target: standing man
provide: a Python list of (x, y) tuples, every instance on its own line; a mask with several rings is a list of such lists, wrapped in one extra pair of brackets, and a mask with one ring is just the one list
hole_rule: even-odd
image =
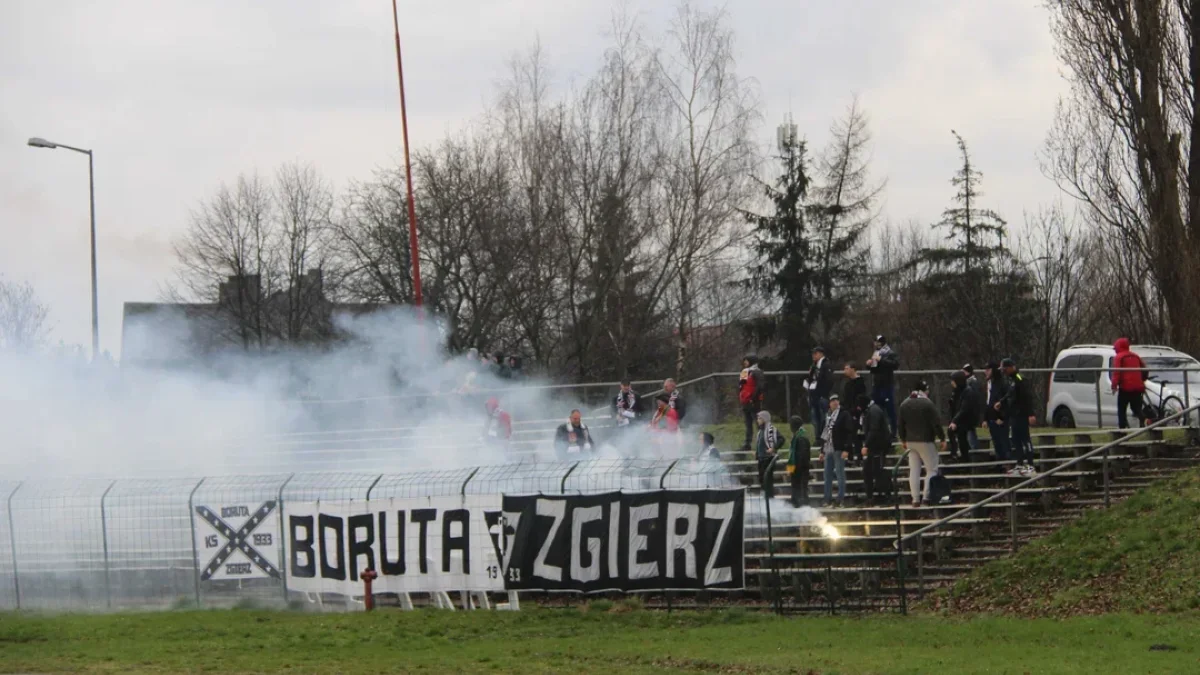
[[(865, 379), (859, 375), (856, 365), (852, 362), (847, 362), (843, 368), (844, 380), (840, 399), (845, 402), (853, 417), (856, 429), (856, 436), (855, 449), (864, 446), (863, 438), (864, 434), (863, 419), (869, 400), (866, 387)], [(860, 461), (858, 453), (851, 453), (851, 461)]]
[(790, 447), (786, 471), (790, 478), (791, 490), (790, 500), (793, 507), (808, 505), (808, 485), (811, 478), (811, 444), (805, 432), (803, 420), (799, 415), (793, 415), (789, 421), (793, 437)]
[(808, 378), (804, 381), (804, 385), (808, 392), (808, 396), (812, 421), (817, 438), (823, 438), (825, 421), (829, 406), (830, 397), (833, 389), (833, 381), (831, 368), (825, 356), (824, 347), (813, 347), (812, 354), (813, 361)]
[(561, 461), (582, 459), (594, 452), (594, 445), (588, 428), (582, 421), (581, 411), (577, 409), (571, 411), (568, 421), (556, 429), (555, 442), (556, 453)]
[[(966, 376), (966, 389), (973, 389), (975, 395), (979, 402), (980, 409), (980, 414), (982, 417), (982, 408), (985, 402), (983, 393), (979, 382), (974, 373), (973, 367), (969, 362), (962, 367), (962, 371)], [(978, 437), (976, 429), (973, 426), (968, 433), (969, 446), (970, 450), (977, 450), (979, 446)]]
[(631, 382), (629, 378), (622, 378), (620, 388), (615, 399), (613, 408), (617, 429), (623, 431), (627, 430), (638, 417), (638, 397), (631, 387)]
[(1009, 412), (1009, 418), (1012, 450), (1016, 460), (1014, 467), (1008, 471), (1008, 475), (1032, 476), (1037, 474), (1034, 464), (1034, 452), (1030, 432), (1030, 427), (1036, 423), (1035, 402), (1031, 383), (1023, 377), (1017, 368), (1014, 360), (1006, 357), (1002, 362), (1002, 368), (1009, 381), (1009, 390), (1002, 404), (997, 404), (996, 409), (1006, 408)]
[[(940, 441), (943, 451), (946, 445), (945, 436), (935, 405), (928, 397), (928, 385), (923, 381), (918, 383), (911, 395), (900, 407), (898, 434), (904, 449), (909, 451), (909, 482), (913, 508), (919, 508), (922, 503), (922, 495), (926, 504), (930, 499), (931, 478), (938, 473), (938, 449), (935, 445), (935, 440)], [(926, 478), (923, 493), (921, 489), (920, 478), (923, 466)]]
[(993, 361), (988, 363), (986, 369), (987, 386), (986, 409), (986, 421), (992, 441), (996, 460), (1001, 461), (1008, 461), (1011, 456), (1011, 450), (1009, 434), (1009, 425), (1005, 423), (1008, 416), (1006, 401), (1009, 389), (1009, 384), (998, 363)]
[(757, 413), (762, 410), (765, 391), (763, 384), (763, 373), (758, 364), (757, 356), (750, 355), (743, 359), (739, 383), (739, 400), (743, 412), (745, 428), (745, 439), (743, 451), (750, 451), (755, 429), (755, 421)]
[(970, 457), (970, 451), (973, 447), (970, 441), (970, 434), (981, 422), (983, 405), (977, 390), (969, 385), (966, 373), (960, 370), (954, 373), (951, 378), (951, 385), (954, 389), (958, 404), (957, 408), (952, 416), (949, 428), (956, 439), (959, 453), (958, 459), (962, 461), (968, 461)]
[(755, 453), (760, 484), (767, 499), (772, 499), (774, 495), (774, 473), (771, 465), (783, 443), (783, 439), (771, 423), (769, 411), (762, 411), (757, 414), (758, 431), (755, 441)]
[(885, 412), (879, 405), (869, 400), (864, 393), (861, 398), (861, 405), (865, 407), (863, 418), (863, 442), (860, 455), (864, 458), (864, 486), (867, 506), (875, 506), (875, 495), (878, 491), (883, 497), (890, 493), (884, 461), (891, 449), (891, 432)]
[(888, 415), (894, 438), (897, 428), (897, 416), (895, 400), (895, 373), (899, 366), (899, 355), (888, 345), (885, 335), (879, 335), (875, 338), (874, 345), (875, 351), (872, 356), (866, 363), (872, 375), (872, 400), (884, 408)]
[(1115, 357), (1111, 374), (1112, 391), (1117, 394), (1117, 408), (1118, 428), (1123, 429), (1129, 428), (1127, 408), (1131, 409), (1138, 420), (1139, 427), (1143, 425), (1143, 403), (1146, 374), (1145, 365), (1140, 356), (1130, 350), (1130, 341), (1123, 337), (1114, 342)]
[(854, 423), (849, 413), (841, 410), (839, 397), (835, 394), (829, 398), (829, 415), (823, 430), (823, 451), (820, 458), (824, 465), (824, 496), (823, 507), (832, 506), (832, 484), (835, 473), (838, 483), (837, 507), (843, 507), (845, 498), (845, 472), (846, 462), (854, 445)]
[(503, 450), (507, 449), (511, 440), (512, 432), (512, 420), (510, 414), (500, 407), (497, 397), (490, 397), (487, 401), (485, 406), (488, 417), (484, 432), (483, 440), (485, 445)]

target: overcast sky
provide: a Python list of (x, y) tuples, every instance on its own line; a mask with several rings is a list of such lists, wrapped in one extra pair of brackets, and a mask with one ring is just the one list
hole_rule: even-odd
[[(51, 306), (55, 341), (90, 343), (87, 170), (83, 155), (25, 147), (30, 135), (96, 150), (101, 346), (119, 355), (122, 302), (158, 300), (163, 283), (172, 279), (172, 241), (185, 229), (190, 208), (241, 172), (268, 170), (289, 159), (311, 162), (339, 186), (399, 158), (400, 134), (390, 3), (386, 0), (0, 0), (0, 272), (7, 280), (30, 281)], [(1036, 158), (1059, 96), (1064, 92), (1045, 13), (1038, 0), (739, 0), (726, 4), (738, 38), (739, 72), (758, 80), (764, 105), (763, 146), (788, 110), (810, 142), (823, 143), (830, 123), (857, 92), (870, 117), (875, 138), (873, 172), (888, 181), (884, 214), (891, 222), (934, 222), (953, 194), (949, 181), (958, 160), (950, 129), (963, 133), (984, 176), (985, 202), (1016, 225), (1026, 212), (1058, 199), (1057, 189), (1039, 173)], [(423, 147), (478, 115), (492, 98), (510, 56), (540, 38), (560, 85), (587, 77), (598, 63), (614, 2), (610, 0), (404, 0), (400, 3), (412, 143)], [(633, 0), (648, 30), (662, 30), (674, 0)]]

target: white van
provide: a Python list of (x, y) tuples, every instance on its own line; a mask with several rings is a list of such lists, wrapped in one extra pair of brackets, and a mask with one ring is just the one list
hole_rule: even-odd
[[(1112, 390), (1111, 372), (1055, 372), (1051, 379), (1046, 418), (1057, 428), (1117, 426), (1117, 396)], [(1171, 368), (1200, 368), (1200, 362), (1189, 355), (1168, 347), (1149, 345), (1133, 345), (1130, 350), (1140, 356), (1150, 372), (1150, 380), (1146, 382), (1146, 400), (1153, 405), (1161, 407), (1168, 416), (1185, 409), (1184, 402), (1189, 395), (1193, 406), (1200, 402), (1200, 372), (1181, 372), (1167, 370)], [(1055, 361), (1055, 369), (1112, 367), (1115, 351), (1111, 345), (1076, 345), (1060, 351)], [(1097, 382), (1099, 386), (1099, 420), (1097, 413)], [(1131, 419), (1130, 425), (1138, 425)]]

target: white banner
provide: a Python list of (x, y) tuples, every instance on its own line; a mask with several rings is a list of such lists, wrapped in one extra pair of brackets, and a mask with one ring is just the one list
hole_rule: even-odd
[(249, 503), (196, 506), (192, 515), (199, 563), (205, 566), (200, 571), (200, 581), (263, 578), (279, 578), (279, 543), (276, 539), (279, 523), (275, 500), (270, 500), (259, 504)]
[(322, 592), (356, 596), (363, 595), (362, 572), (371, 567), (378, 575), (373, 587), (373, 593), (425, 593), (443, 591), (504, 591), (504, 581), (499, 552), (507, 547), (507, 538), (501, 538), (500, 495), (481, 496), (406, 498), (345, 502), (286, 502), (284, 526), (286, 545), (287, 582), (289, 589), (302, 592)]

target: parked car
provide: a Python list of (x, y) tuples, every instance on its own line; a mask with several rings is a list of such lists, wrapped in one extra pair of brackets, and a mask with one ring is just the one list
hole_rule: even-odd
[[(1115, 427), (1117, 420), (1117, 395), (1112, 391), (1111, 372), (1098, 372), (1103, 368), (1111, 368), (1115, 355), (1114, 347), (1103, 345), (1076, 345), (1060, 351), (1055, 361), (1055, 369), (1096, 368), (1097, 372), (1054, 372), (1049, 389), (1047, 416), (1053, 426), (1060, 428), (1087, 427)], [(1178, 368), (1200, 368), (1200, 361), (1187, 354), (1168, 347), (1149, 345), (1135, 345), (1130, 348), (1142, 358), (1151, 374), (1146, 386), (1145, 400), (1167, 416), (1185, 409), (1184, 403), (1190, 396), (1192, 406), (1200, 402), (1200, 372), (1179, 372)]]

